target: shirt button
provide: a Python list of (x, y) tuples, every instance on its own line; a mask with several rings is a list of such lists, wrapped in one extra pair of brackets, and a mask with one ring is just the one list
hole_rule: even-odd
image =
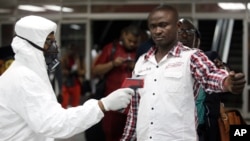
[(153, 106), (151, 109), (152, 110), (154, 110)]
[(153, 122), (149, 123), (152, 125), (153, 125)]
[(152, 94), (155, 95), (155, 93)]
[(157, 68), (159, 68), (158, 64), (156, 67)]
[(154, 79), (155, 83), (157, 80), (158, 79)]
[(152, 139), (152, 136), (148, 137), (151, 139)]

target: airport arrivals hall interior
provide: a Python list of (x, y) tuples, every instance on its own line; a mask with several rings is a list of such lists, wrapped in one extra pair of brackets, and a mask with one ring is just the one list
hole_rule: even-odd
[(238, 72), (244, 72), (247, 81), (243, 93), (239, 95), (228, 94), (224, 99), (226, 107), (238, 109), (246, 120), (250, 119), (250, 57), (250, 3), (243, 0), (41, 0), (0, 0), (0, 43), (1, 47), (10, 45), (14, 34), (13, 31), (14, 23), (21, 17), (28, 15), (36, 15), (43, 16), (52, 20), (58, 24), (56, 39), (59, 46), (61, 55), (72, 48), (78, 51), (83, 58), (85, 66), (84, 80), (92, 81), (91, 70), (93, 59), (93, 50), (101, 50), (103, 46), (119, 36), (121, 28), (129, 24), (136, 24), (148, 33), (147, 20), (148, 13), (155, 7), (162, 4), (168, 4), (176, 7), (179, 12), (181, 18), (187, 18), (191, 20), (199, 30), (201, 34), (201, 48), (205, 51), (213, 50), (218, 52), (224, 62), (230, 65), (230, 68)]

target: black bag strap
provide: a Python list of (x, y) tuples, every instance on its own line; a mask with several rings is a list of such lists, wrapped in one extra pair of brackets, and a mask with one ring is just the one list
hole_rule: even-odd
[[(114, 59), (114, 55), (116, 51), (117, 46), (116, 45), (117, 41), (113, 41), (112, 43), (112, 47), (110, 56), (110, 60), (113, 60)], [(106, 78), (106, 74), (104, 74), (103, 77), (104, 80)]]
[[(100, 78), (98, 83), (96, 85), (96, 91), (94, 97), (95, 99), (99, 99), (103, 97), (104, 97), (105, 87), (105, 83), (107, 75), (107, 73), (103, 75), (104, 76)], [(116, 46), (117, 48), (116, 43), (118, 42), (114, 41), (112, 43), (112, 47), (110, 55), (110, 60), (113, 60), (114, 58), (114, 54), (116, 51)]]
[(113, 41), (112, 43), (112, 47), (110, 56), (110, 60), (113, 60), (114, 58), (114, 54), (116, 51), (116, 46), (117, 48), (116, 43), (116, 41)]

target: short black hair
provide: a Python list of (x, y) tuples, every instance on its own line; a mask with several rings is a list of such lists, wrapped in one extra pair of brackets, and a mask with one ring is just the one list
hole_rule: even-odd
[(173, 12), (176, 22), (179, 20), (179, 16), (178, 12), (176, 8), (170, 5), (160, 5), (156, 7), (150, 12), (150, 13), (148, 17), (153, 13), (157, 11), (169, 11)]
[(121, 30), (123, 31), (121, 32), (130, 33), (135, 36), (137, 37), (141, 35), (141, 31), (139, 27), (140, 26), (134, 25), (129, 25), (125, 27)]

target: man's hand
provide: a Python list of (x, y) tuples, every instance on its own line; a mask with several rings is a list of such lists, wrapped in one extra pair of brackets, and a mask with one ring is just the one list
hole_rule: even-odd
[(234, 71), (230, 71), (229, 74), (229, 76), (225, 79), (224, 84), (224, 86), (225, 90), (230, 92), (234, 94), (241, 94), (244, 88), (246, 82), (245, 77), (243, 73), (235, 73)]
[(116, 67), (120, 66), (124, 63), (125, 59), (126, 58), (118, 57), (114, 59), (113, 62), (114, 67)]
[(107, 96), (101, 99), (98, 104), (99, 104), (100, 107), (103, 111), (103, 107), (105, 111), (116, 111), (127, 107), (130, 102), (132, 97), (134, 94), (135, 93), (133, 89), (129, 88), (123, 88), (119, 89), (113, 92)]

